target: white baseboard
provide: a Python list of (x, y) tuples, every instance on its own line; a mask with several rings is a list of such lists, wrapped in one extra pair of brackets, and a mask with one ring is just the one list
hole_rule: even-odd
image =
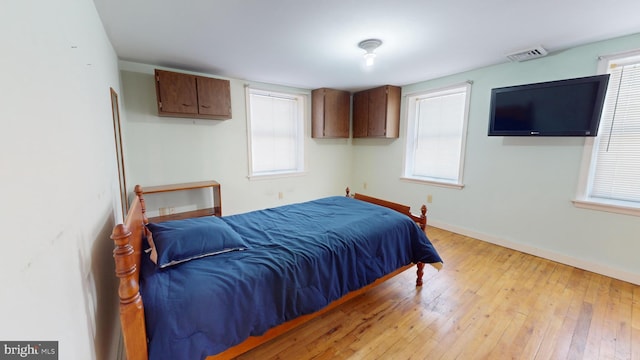
[[(618, 269), (602, 264), (592, 262), (562, 254), (507, 240), (452, 225), (429, 219), (428, 226), (432, 226), (494, 244), (557, 262), (620, 280), (628, 282), (633, 284), (640, 285), (640, 274), (632, 273)], [(446, 258), (445, 263), (446, 268)]]

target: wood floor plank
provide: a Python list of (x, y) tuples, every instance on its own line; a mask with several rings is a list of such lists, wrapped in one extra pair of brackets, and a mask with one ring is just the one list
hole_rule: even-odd
[(524, 326), (517, 335), (526, 339), (523, 349), (521, 349), (522, 353), (527, 354), (533, 359), (544, 340), (550, 319), (555, 318), (555, 308), (552, 301), (550, 301), (550, 296), (530, 296), (536, 300), (531, 302), (530, 309)]
[(515, 313), (513, 316), (508, 326), (504, 331), (497, 344), (486, 357), (488, 359), (510, 359), (533, 358), (532, 354), (523, 353), (524, 344), (527, 339), (519, 337), (520, 332), (525, 326), (527, 316), (521, 313)]
[(580, 313), (575, 326), (567, 358), (572, 359), (579, 359), (583, 358), (586, 346), (589, 330), (591, 326), (591, 322), (593, 315), (593, 309), (591, 304), (586, 302), (582, 302)]
[(551, 357), (556, 359), (569, 358), (573, 359), (580, 358), (584, 350), (588, 328), (581, 328), (585, 322), (590, 323), (592, 315), (592, 311), (591, 305), (585, 305), (584, 300), (588, 285), (589, 276), (583, 270), (577, 269), (572, 269), (565, 291), (569, 291), (571, 294), (569, 305), (561, 328), (557, 336), (558, 341), (553, 350)]
[(611, 359), (615, 359), (616, 339), (618, 328), (618, 320), (619, 310), (618, 312), (620, 294), (615, 285), (616, 280), (612, 280), (609, 284), (609, 291), (608, 296), (605, 300), (605, 309), (604, 307), (605, 317), (602, 326), (602, 334), (600, 342), (600, 349), (599, 356), (602, 358)]
[(632, 295), (632, 312), (631, 331), (632, 335), (631, 352), (631, 359), (640, 359), (640, 287), (633, 286)]
[(312, 321), (239, 357), (243, 359), (319, 359), (412, 359), (640, 359), (640, 286), (634, 285), (439, 229), (430, 227), (427, 234), (444, 259), (444, 269), (439, 272), (429, 267), (425, 268), (424, 287), (415, 288), (415, 270), (409, 270)]
[(606, 318), (607, 304), (609, 293), (611, 278), (600, 276), (594, 276), (591, 281), (591, 287), (593, 290), (586, 292), (585, 301), (591, 303), (593, 308), (593, 312), (591, 324), (585, 348), (585, 354), (600, 354), (600, 347), (604, 326), (604, 322)]
[(618, 316), (617, 314), (618, 322), (615, 355), (616, 359), (631, 359), (632, 335), (631, 326), (632, 322), (633, 292), (631, 284), (617, 280), (615, 282), (615, 286), (619, 291), (619, 297)]

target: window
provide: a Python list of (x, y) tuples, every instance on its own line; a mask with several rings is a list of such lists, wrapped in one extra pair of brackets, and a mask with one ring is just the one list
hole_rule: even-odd
[(461, 188), (462, 184), (463, 163), (471, 83), (466, 83), (445, 88), (412, 94), (407, 97), (407, 134), (404, 170), (403, 178), (413, 180), (425, 181), (446, 186)]
[(278, 93), (269, 91), (247, 88), (248, 114), (249, 153), (250, 161), (249, 177), (301, 173), (304, 169), (304, 154), (303, 150), (304, 136), (304, 97), (298, 94)]
[(609, 73), (610, 76), (604, 108), (599, 127), (598, 137), (586, 139), (581, 183), (579, 187), (576, 205), (596, 209), (640, 215), (640, 52), (631, 55), (602, 58), (600, 65), (603, 73)]

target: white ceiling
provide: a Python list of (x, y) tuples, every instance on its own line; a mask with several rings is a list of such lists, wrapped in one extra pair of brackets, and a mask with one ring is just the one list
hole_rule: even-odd
[[(582, 44), (640, 32), (640, 0), (407, 0), (401, 1), (379, 0), (182, 0), (94, 0), (108, 35), (120, 59), (241, 79), (312, 89), (322, 87), (354, 90), (386, 84), (401, 86), (484, 66), (508, 61), (506, 54), (540, 45), (552, 53)], [(364, 69), (363, 50), (356, 45), (366, 38), (380, 38), (384, 43), (376, 51), (377, 56), (374, 68)]]

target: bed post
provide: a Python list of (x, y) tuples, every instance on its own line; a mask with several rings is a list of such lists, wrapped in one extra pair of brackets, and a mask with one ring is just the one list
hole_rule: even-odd
[(416, 263), (417, 269), (416, 276), (417, 274), (416, 283), (416, 287), (422, 286), (423, 284), (423, 276), (424, 272), (423, 271), (425, 264), (421, 262)]
[(135, 192), (140, 203), (142, 216), (143, 224), (148, 224), (148, 219), (146, 215), (146, 208), (145, 201), (143, 195), (144, 192), (141, 185), (136, 185), (134, 189), (134, 193)]
[(145, 207), (142, 189), (138, 184), (135, 188), (136, 197), (132, 202), (123, 224), (117, 224), (112, 231), (111, 238), (114, 242), (115, 246), (113, 253), (116, 275), (119, 279), (119, 286), (118, 290), (120, 319), (127, 360), (148, 360), (147, 343), (143, 301), (139, 289), (139, 275), (142, 249), (143, 233), (145, 229), (144, 224), (148, 222), (145, 213)]
[(134, 256), (134, 249), (129, 242), (129, 238), (132, 234), (126, 226), (122, 224), (118, 224), (114, 229), (111, 236), (116, 246), (113, 251), (113, 255), (115, 259), (116, 275), (120, 281), (118, 292), (120, 300), (120, 313), (121, 323), (130, 325), (123, 328), (123, 337), (128, 360), (147, 359), (147, 343), (144, 319), (144, 312), (142, 300), (139, 291), (139, 286), (137, 280), (135, 279), (136, 267)]
[[(423, 271), (425, 264), (421, 262), (416, 263), (417, 269), (416, 276), (417, 274), (416, 282), (416, 286), (418, 287), (423, 285), (423, 276), (424, 272)], [(422, 230), (425, 231), (426, 229), (427, 219), (426, 215), (427, 209), (426, 205), (422, 205), (420, 211), (421, 209), (421, 213), (419, 223)]]
[(421, 228), (424, 230), (426, 229), (427, 221), (426, 212), (427, 214), (427, 209), (426, 205), (423, 204), (421, 207), (421, 213), (419, 223)]

